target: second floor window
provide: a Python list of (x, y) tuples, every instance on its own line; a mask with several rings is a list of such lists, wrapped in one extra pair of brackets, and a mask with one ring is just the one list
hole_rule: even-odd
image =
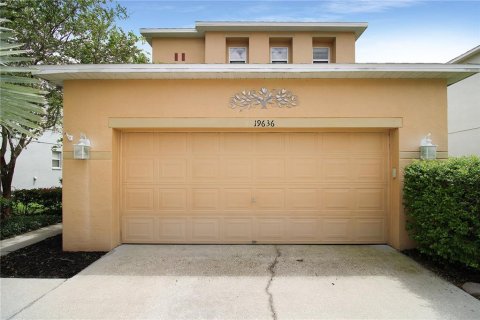
[(247, 63), (247, 48), (245, 47), (230, 47), (229, 50), (229, 63), (234, 64), (243, 64)]
[(313, 48), (313, 63), (328, 63), (330, 62), (329, 55), (329, 48), (327, 47), (317, 47)]
[(62, 157), (62, 152), (58, 150), (54, 149), (52, 151), (52, 169), (61, 169), (62, 167), (62, 161), (61, 163)]
[(288, 47), (271, 47), (271, 63), (276, 64), (284, 64), (288, 63)]

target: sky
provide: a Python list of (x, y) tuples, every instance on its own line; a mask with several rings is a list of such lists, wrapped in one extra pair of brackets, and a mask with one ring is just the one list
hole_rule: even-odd
[[(116, 0), (129, 11), (129, 19), (117, 22), (124, 29), (139, 34), (139, 28), (193, 28), (196, 21), (246, 21), (293, 22), (297, 21), (318, 22), (368, 22), (368, 28), (356, 42), (356, 62), (363, 63), (445, 63), (480, 44), (480, 0), (463, 1), (417, 0), (349, 0), (335, 1), (331, 0), (319, 1), (171, 1), (145, 0)], [(151, 53), (151, 47), (145, 42), (141, 47)]]

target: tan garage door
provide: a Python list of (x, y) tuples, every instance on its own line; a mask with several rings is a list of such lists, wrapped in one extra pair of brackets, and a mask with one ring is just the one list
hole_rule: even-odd
[(388, 133), (327, 133), (158, 133), (124, 133), (122, 137), (122, 164), (121, 193), (122, 239), (124, 243), (384, 243), (386, 239), (387, 195), (387, 161)]

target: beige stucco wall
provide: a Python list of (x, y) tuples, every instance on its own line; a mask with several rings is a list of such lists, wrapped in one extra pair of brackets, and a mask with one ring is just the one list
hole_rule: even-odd
[[(204, 63), (205, 61), (205, 42), (203, 38), (154, 38), (152, 41), (152, 57), (153, 63)], [(182, 53), (185, 53), (185, 62), (181, 61)], [(174, 61), (175, 53), (178, 53), (178, 61)]]
[[(227, 43), (229, 39), (238, 38), (246, 39), (248, 43), (249, 59), (248, 63), (257, 64), (270, 63), (270, 46), (289, 46), (289, 63), (312, 64), (312, 50), (314, 42), (330, 47), (331, 63), (355, 63), (355, 33), (297, 32), (206, 32), (204, 38), (152, 38), (153, 63), (174, 63), (174, 52), (186, 52), (187, 61), (178, 63), (209, 63), (220, 64), (227, 63), (228, 55)], [(322, 39), (329, 39), (323, 42)]]
[[(64, 130), (78, 138), (80, 132), (85, 132), (92, 142), (92, 159), (85, 161), (71, 159), (72, 144), (67, 142), (64, 147), (65, 155), (63, 176), (64, 192), (64, 249), (69, 250), (108, 250), (119, 244), (118, 203), (118, 165), (119, 131), (108, 127), (110, 117), (147, 117), (228, 118), (232, 117), (251, 118), (341, 117), (376, 118), (403, 117), (403, 127), (390, 132), (390, 152), (392, 168), (406, 165), (413, 158), (418, 158), (418, 146), (421, 138), (430, 131), (434, 137), (442, 156), (447, 150), (447, 125), (446, 84), (444, 80), (376, 79), (265, 79), (231, 80), (220, 79), (216, 80), (92, 80), (64, 81)], [(286, 88), (298, 96), (299, 106), (290, 109), (268, 108), (239, 112), (229, 108), (229, 99), (233, 94), (246, 89), (257, 89), (262, 88)], [(389, 243), (398, 249), (411, 246), (404, 228), (405, 221), (401, 200), (401, 169), (398, 178), (390, 180), (390, 220)]]

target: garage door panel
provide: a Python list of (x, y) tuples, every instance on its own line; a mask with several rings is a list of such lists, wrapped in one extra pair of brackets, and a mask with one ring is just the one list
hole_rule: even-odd
[(228, 242), (239, 242), (246, 243), (251, 242), (253, 238), (253, 218), (248, 218), (241, 217), (237, 218), (224, 218), (224, 239)]
[(321, 150), (322, 154), (336, 154), (334, 153), (346, 154), (351, 153), (352, 147), (352, 138), (351, 140), (352, 134), (350, 133), (321, 133), (322, 144), (322, 148)]
[(319, 134), (315, 133), (293, 133), (286, 136), (288, 141), (287, 146), (287, 154), (294, 155), (301, 154), (306, 155), (304, 154), (312, 155), (316, 154), (320, 149), (318, 142), (318, 138)]
[(197, 210), (201, 210), (220, 211), (220, 205), (219, 201), (220, 197), (220, 189), (214, 189), (194, 188), (191, 192), (191, 208), (193, 211)]
[(253, 174), (253, 162), (251, 158), (237, 159), (239, 158), (225, 158), (223, 161), (223, 166), (224, 170), (223, 174), (223, 178), (231, 183), (238, 181), (251, 181)]
[(159, 133), (157, 134), (153, 134), (157, 143), (159, 147), (159, 152), (160, 156), (182, 155), (186, 155), (188, 152), (187, 143), (188, 133)]
[(315, 158), (297, 158), (287, 159), (287, 171), (286, 178), (290, 181), (316, 181), (319, 179), (318, 174), (318, 165), (319, 161)]
[(154, 188), (129, 187), (125, 189), (123, 198), (124, 206), (127, 211), (132, 213), (137, 212), (141, 212), (143, 213), (148, 212), (153, 213), (154, 209)]
[(296, 241), (314, 242), (318, 241), (319, 231), (319, 219), (313, 218), (291, 218), (293, 219), (288, 219), (287, 223), (289, 230), (289, 239), (295, 242)]
[(193, 155), (198, 155), (202, 156), (207, 155), (211, 155), (211, 156), (219, 154), (220, 137), (220, 133), (197, 133), (191, 136), (191, 147)]
[(340, 188), (338, 189), (326, 189), (322, 190), (321, 196), (323, 207), (323, 209), (330, 210), (349, 210), (354, 209), (355, 195), (354, 191), (351, 189), (346, 189)]
[(187, 188), (180, 188), (176, 189), (168, 188), (159, 188), (158, 191), (158, 205), (157, 209), (160, 211), (170, 211), (174, 210), (183, 211), (187, 210), (187, 196), (188, 192)]
[(307, 189), (287, 189), (287, 209), (299, 210), (297, 209), (303, 210), (307, 209), (318, 210), (320, 209), (320, 191), (316, 188), (311, 188)]
[(286, 218), (260, 218), (256, 220), (257, 232), (257, 242), (267, 242), (271, 241), (278, 242), (286, 239)]
[(261, 158), (255, 160), (256, 166), (256, 180), (260, 182), (266, 182), (274, 180), (280, 180), (285, 178), (285, 160), (276, 158)]
[(215, 242), (221, 240), (220, 233), (220, 224), (221, 222), (219, 218), (191, 218), (192, 229), (191, 240), (194, 242), (198, 241), (199, 242)]
[(186, 182), (187, 178), (187, 160), (182, 158), (168, 158), (166, 159), (162, 159), (157, 161), (159, 175), (158, 182)]
[(326, 217), (322, 219), (322, 229), (321, 233), (322, 239), (326, 242), (349, 242), (352, 240), (353, 236), (352, 232), (354, 231), (353, 220), (349, 217), (339, 218)]
[(219, 171), (220, 173), (219, 164), (219, 159), (215, 158), (211, 158), (209, 159), (194, 159), (191, 161), (191, 165), (192, 179), (202, 181), (209, 179), (210, 180), (215, 180), (219, 179)]
[(123, 175), (125, 183), (147, 183), (155, 181), (155, 163), (154, 159), (134, 158), (130, 158), (124, 160), (124, 175)]
[(354, 163), (354, 179), (359, 182), (363, 181), (380, 182), (385, 181), (385, 167), (384, 160), (380, 157), (375, 158), (358, 158)]
[(335, 157), (329, 157), (321, 160), (320, 163), (322, 175), (321, 177), (323, 181), (330, 182), (337, 182), (348, 181), (352, 179), (352, 169), (349, 158)]
[(285, 134), (281, 133), (265, 133), (261, 134), (256, 134), (255, 148), (256, 154), (262, 155), (281, 154), (285, 152), (286, 147)]
[(383, 243), (386, 238), (386, 216), (388, 208), (388, 184), (387, 165), (388, 137), (386, 133), (345, 132), (273, 133), (252, 132), (248, 133), (127, 133), (122, 135), (121, 204), (122, 226), (122, 241), (133, 243)]
[(122, 230), (123, 234), (123, 241), (127, 243), (133, 243), (137, 242), (142, 243), (149, 243), (155, 241), (155, 219), (152, 217), (125, 217)]
[(364, 219), (355, 219), (355, 240), (366, 242), (380, 242), (385, 241), (385, 219), (381, 218), (368, 218)]
[(158, 154), (158, 148), (155, 142), (155, 134), (133, 133), (129, 133), (131, 134), (126, 135), (124, 140), (124, 144), (125, 152), (130, 155), (143, 156), (149, 156), (153, 155)]
[(356, 208), (360, 210), (377, 210), (381, 212), (385, 209), (385, 202), (386, 198), (385, 191), (382, 187), (378, 189), (360, 189), (356, 190), (357, 196), (356, 194), (357, 202), (356, 200), (357, 205)]
[(253, 210), (253, 193), (252, 189), (248, 188), (229, 188), (227, 189), (223, 189), (224, 208), (227, 210)]
[(157, 218), (158, 230), (158, 241), (173, 242), (182, 243), (188, 241), (187, 235), (188, 225), (188, 218), (180, 218), (177, 217), (173, 218)]
[(376, 153), (383, 154), (386, 150), (387, 145), (386, 142), (386, 135), (380, 135), (376, 133), (363, 133), (361, 134), (352, 134), (352, 140), (351, 151), (359, 153)]
[(254, 199), (256, 207), (260, 210), (285, 210), (285, 190), (276, 188), (259, 188), (255, 190), (255, 194)]
[(223, 147), (222, 150), (224, 154), (231, 155), (233, 154), (238, 155), (250, 155), (254, 153), (254, 141), (255, 135), (252, 133), (230, 133), (222, 135), (222, 142)]

